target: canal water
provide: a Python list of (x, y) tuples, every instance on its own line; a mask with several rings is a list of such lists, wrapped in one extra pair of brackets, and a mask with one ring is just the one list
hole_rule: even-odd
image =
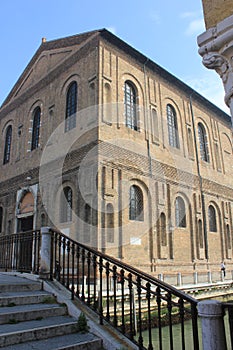
[[(172, 325), (173, 335), (173, 340), (174, 350), (182, 350), (181, 339), (181, 328), (180, 324)], [(185, 344), (187, 350), (195, 350), (192, 343), (192, 321), (185, 321)], [(168, 326), (162, 328), (162, 350), (169, 350), (170, 348), (169, 337), (170, 335)], [(154, 328), (152, 332), (153, 349), (159, 349), (159, 335), (158, 328)], [(231, 350), (230, 341), (230, 333), (229, 329), (228, 314), (224, 318), (226, 334), (227, 342), (227, 349)], [(147, 349), (148, 343), (148, 332), (144, 331), (142, 335), (143, 337), (143, 344)], [(199, 336), (200, 350), (202, 349), (201, 332), (201, 326), (199, 321), (198, 325), (199, 329)]]

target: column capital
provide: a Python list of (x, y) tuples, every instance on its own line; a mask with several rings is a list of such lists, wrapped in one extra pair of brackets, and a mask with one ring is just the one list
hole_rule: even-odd
[(204, 66), (210, 69), (214, 69), (219, 75), (222, 80), (225, 92), (225, 102), (227, 106), (231, 109), (231, 113), (233, 117), (233, 15), (220, 22), (214, 27), (210, 28), (205, 32), (203, 34), (199, 35), (197, 40), (199, 48), (199, 53), (202, 57)]

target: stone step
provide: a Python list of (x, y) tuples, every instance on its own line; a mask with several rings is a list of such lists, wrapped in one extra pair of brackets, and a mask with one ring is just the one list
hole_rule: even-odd
[(0, 293), (9, 292), (16, 292), (29, 291), (42, 290), (42, 283), (38, 282), (20, 282), (22, 283), (8, 284), (0, 284)]
[(0, 308), (0, 324), (10, 323), (15, 323), (24, 321), (44, 319), (45, 317), (60, 316), (67, 314), (67, 310), (66, 306), (62, 306), (58, 304), (30, 304), (28, 305), (22, 305), (11, 307), (4, 307)]
[(77, 333), (62, 336), (58, 336), (43, 340), (33, 341), (25, 343), (12, 345), (0, 348), (3, 350), (45, 350), (43, 349), (52, 350), (99, 350), (103, 349), (102, 346), (102, 340), (90, 333), (85, 334)]
[(25, 342), (49, 338), (57, 336), (64, 335), (77, 332), (77, 321), (74, 317), (68, 316), (57, 316), (53, 317), (50, 317), (43, 319), (38, 320), (21, 322), (16, 324), (5, 324), (0, 326), (0, 348), (2, 347)]
[(11, 305), (23, 305), (28, 304), (43, 303), (47, 300), (52, 298), (51, 294), (45, 291), (39, 290), (34, 290), (36, 291), (31, 291), (11, 292), (1, 292), (0, 295), (0, 307)]

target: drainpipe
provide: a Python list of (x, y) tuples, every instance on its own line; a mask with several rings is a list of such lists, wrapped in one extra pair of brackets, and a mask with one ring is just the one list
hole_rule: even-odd
[(149, 163), (149, 172), (151, 178), (152, 176), (152, 163), (150, 150), (150, 146), (149, 127), (149, 107), (147, 101), (148, 101), (147, 97), (147, 93), (146, 74), (146, 66), (149, 60), (149, 58), (148, 57), (143, 65), (144, 79), (145, 101), (145, 118), (146, 122), (145, 127), (145, 133), (147, 144), (147, 148)]
[[(145, 127), (145, 134), (147, 145), (147, 152), (149, 163), (149, 175), (152, 180), (152, 162), (150, 148), (150, 143), (149, 122), (149, 112), (148, 97), (147, 92), (146, 71), (146, 64), (148, 63), (149, 59), (150, 58), (147, 58), (143, 65), (144, 79), (145, 100), (145, 122), (146, 120)], [(150, 223), (149, 234), (149, 254), (151, 265), (154, 260), (153, 238), (152, 221), (152, 217), (151, 210), (149, 210), (149, 217), (148, 219)], [(151, 196), (150, 191), (150, 187), (149, 185), (148, 201), (148, 205), (152, 206)]]
[(203, 222), (204, 237), (205, 249), (205, 256), (208, 262), (209, 259), (208, 244), (207, 230), (206, 219), (205, 200), (203, 192), (202, 179), (201, 173), (200, 170), (200, 165), (198, 151), (197, 143), (197, 139), (195, 125), (193, 109), (192, 100), (192, 96), (194, 92), (189, 96), (189, 97), (192, 122), (194, 138), (195, 152), (197, 164), (197, 170), (199, 182), (201, 197), (202, 210)]

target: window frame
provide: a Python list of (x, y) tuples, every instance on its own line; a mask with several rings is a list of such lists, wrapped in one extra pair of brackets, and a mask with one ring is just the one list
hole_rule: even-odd
[(144, 204), (143, 193), (142, 189), (139, 186), (135, 185), (131, 185), (129, 191), (129, 220), (136, 221), (144, 221), (144, 212), (143, 214), (144, 208)]
[(199, 148), (201, 160), (206, 161), (204, 162), (210, 163), (210, 157), (209, 146), (208, 137), (205, 126), (200, 122), (198, 124), (198, 130)]
[(216, 209), (211, 203), (208, 208), (208, 215), (209, 231), (212, 232), (216, 232), (214, 233), (218, 232), (217, 227), (217, 222)]
[(8, 125), (7, 130), (6, 128), (5, 139), (4, 152), (3, 165), (4, 165), (10, 162), (11, 153), (12, 137), (12, 125)]
[(67, 90), (66, 97), (66, 104), (65, 123), (65, 132), (67, 132), (72, 129), (76, 127), (76, 115), (77, 111), (78, 95), (78, 85), (76, 81), (72, 81), (69, 86)]
[(186, 212), (186, 208), (184, 199), (180, 196), (177, 196), (175, 200), (175, 221), (176, 227), (181, 228), (185, 228), (187, 227)]
[(171, 104), (167, 104), (166, 108), (167, 118), (168, 136), (169, 145), (174, 148), (180, 149), (179, 135), (178, 130), (177, 116), (175, 108)]
[(39, 147), (40, 131), (41, 115), (41, 109), (40, 107), (36, 107), (33, 113), (33, 121), (32, 130), (31, 147), (31, 152)]
[(73, 192), (71, 187), (69, 186), (65, 186), (63, 189), (62, 193), (61, 191), (60, 206), (60, 223), (63, 223), (72, 222), (72, 218), (73, 202)]
[(126, 127), (139, 132), (138, 121), (137, 98), (137, 90), (135, 86), (131, 81), (127, 80), (124, 84), (124, 103), (125, 123)]

